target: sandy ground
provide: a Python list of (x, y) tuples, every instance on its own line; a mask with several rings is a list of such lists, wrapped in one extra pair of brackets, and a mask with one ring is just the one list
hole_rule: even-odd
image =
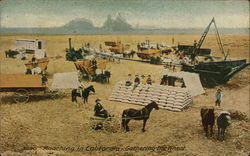
[[(86, 124), (90, 119), (93, 114), (94, 101), (97, 97), (101, 99), (104, 107), (112, 113), (119, 119), (122, 111), (127, 108), (141, 108), (141, 106), (109, 101), (108, 99), (116, 82), (126, 79), (128, 73), (134, 74), (142, 74), (146, 75), (151, 74), (156, 83), (159, 83), (160, 72), (163, 68), (162, 66), (136, 62), (123, 61), (119, 62), (110, 62), (107, 67), (111, 71), (112, 75), (109, 84), (89, 83), (85, 82), (87, 86), (93, 84), (96, 90), (96, 94), (90, 94), (89, 103), (78, 107), (70, 101), (70, 90), (61, 90), (68, 95), (61, 100), (51, 100), (47, 94), (39, 93), (35, 93), (31, 98), (29, 102), (25, 104), (15, 104), (12, 99), (11, 93), (1, 93), (1, 103), (0, 107), (1, 121), (0, 133), (1, 137), (0, 148), (0, 153), (4, 155), (128, 155), (219, 155), (247, 155), (250, 150), (250, 145), (249, 138), (250, 130), (249, 121), (238, 120), (234, 120), (226, 132), (226, 137), (225, 141), (218, 141), (215, 136), (206, 138), (201, 127), (200, 114), (200, 108), (203, 106), (214, 106), (214, 93), (218, 87), (222, 88), (223, 97), (221, 108), (216, 108), (216, 115), (222, 110), (227, 110), (231, 109), (238, 110), (247, 114), (249, 120), (249, 76), (250, 68), (245, 69), (230, 80), (227, 84), (211, 89), (205, 89), (207, 94), (195, 96), (193, 105), (189, 108), (182, 112), (173, 112), (165, 110), (153, 110), (146, 127), (146, 132), (141, 132), (142, 121), (130, 121), (131, 132), (126, 133), (122, 131), (112, 134), (102, 131), (90, 131)], [(120, 40), (125, 43), (130, 43), (134, 49), (138, 42), (143, 42), (146, 38), (154, 42), (164, 42), (171, 43), (173, 36), (176, 43), (185, 44), (192, 44), (194, 39), (198, 40), (200, 36), (196, 35), (98, 35), (75, 35), (49, 36), (45, 35), (37, 36), (0, 36), (0, 73), (24, 73), (25, 69), (24, 64), (27, 61), (22, 61), (4, 57), (4, 51), (11, 48), (13, 40), (18, 38), (41, 39), (45, 41), (45, 47), (51, 62), (48, 67), (48, 73), (51, 82), (53, 73), (77, 71), (72, 62), (65, 61), (65, 54), (64, 49), (68, 47), (68, 38), (71, 37), (74, 47), (78, 48), (83, 44), (88, 42), (94, 46), (99, 47), (100, 43), (104, 45), (104, 41), (109, 41)], [(247, 35), (223, 35), (222, 39), (226, 49), (230, 48), (230, 59), (249, 59), (249, 39)], [(207, 47), (212, 48), (214, 55), (221, 56), (214, 36), (210, 35), (206, 40), (203, 47)], [(143, 150), (135, 149), (138, 147), (151, 147)], [(217, 134), (217, 126), (213, 129)], [(101, 148), (92, 148), (90, 147), (103, 147)], [(151, 148), (155, 148), (154, 152)]]

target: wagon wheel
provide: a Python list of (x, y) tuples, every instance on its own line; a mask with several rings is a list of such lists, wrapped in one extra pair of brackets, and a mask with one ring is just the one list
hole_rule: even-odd
[(89, 121), (85, 123), (85, 127), (86, 133), (91, 134), (95, 133), (96, 132), (95, 127), (96, 129), (97, 124), (102, 123), (103, 125), (104, 121), (105, 120), (100, 120), (90, 119)]
[(29, 94), (27, 90), (25, 89), (18, 89), (14, 94), (14, 101), (17, 103), (24, 103), (28, 102), (29, 98)]
[(105, 131), (105, 132), (110, 133), (116, 133), (120, 131), (121, 129), (121, 123), (120, 119), (112, 117), (107, 119), (106, 119), (104, 123), (103, 121), (103, 127)]

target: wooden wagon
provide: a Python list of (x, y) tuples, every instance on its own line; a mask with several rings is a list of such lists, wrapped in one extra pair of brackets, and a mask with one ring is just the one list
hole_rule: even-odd
[(137, 52), (138, 57), (142, 59), (149, 59), (153, 57), (160, 57), (161, 55), (161, 51), (157, 49), (141, 49), (140, 52)]
[(0, 77), (0, 92), (14, 92), (14, 100), (15, 102), (24, 103), (28, 101), (30, 96), (30, 92), (39, 91), (45, 91), (46, 87), (46, 86), (42, 84), (42, 77), (39, 75), (34, 75), (16, 74), (1, 74)]
[(14, 92), (13, 98), (16, 103), (24, 103), (28, 102), (29, 99), (31, 94), (35, 92), (39, 92), (43, 91), (43, 93), (49, 93), (49, 96), (54, 99), (57, 98), (62, 97), (61, 93), (57, 91), (48, 90), (46, 86), (47, 85), (42, 84), (42, 76), (40, 75), (36, 75), (16, 74), (0, 74), (0, 92)]
[(45, 58), (37, 59), (38, 60), (34, 63), (31, 62), (33, 61), (29, 61), (29, 62), (25, 64), (26, 68), (26, 74), (30, 74), (33, 72), (31, 72), (34, 68), (39, 67), (41, 70), (41, 72), (46, 72), (48, 63), (49, 63), (49, 58), (47, 57), (43, 57)]
[(131, 46), (127, 44), (123, 45), (119, 40), (119, 42), (115, 42), (107, 41), (105, 43), (106, 46), (111, 46), (109, 49), (110, 51), (115, 53), (116, 54), (122, 54), (126, 51), (129, 51), (130, 47)]
[[(84, 61), (79, 61), (74, 63), (77, 70), (79, 70), (81, 75), (80, 74), (80, 79), (85, 78), (83, 77), (87, 77), (90, 80), (92, 80), (93, 76), (96, 75), (95, 70), (91, 63), (91, 60), (82, 60)], [(96, 58), (97, 65), (97, 69), (101, 69), (102, 70), (106, 69), (106, 66), (108, 62), (108, 60), (100, 58)]]

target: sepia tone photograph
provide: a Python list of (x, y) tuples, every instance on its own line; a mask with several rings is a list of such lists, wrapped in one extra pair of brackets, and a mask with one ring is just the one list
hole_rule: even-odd
[(204, 156), (248, 156), (250, 152), (250, 127), (249, 120), (250, 89), (249, 14), (249, 0), (243, 0), (127, 0), (0, 0), (0, 156), (100, 156)]

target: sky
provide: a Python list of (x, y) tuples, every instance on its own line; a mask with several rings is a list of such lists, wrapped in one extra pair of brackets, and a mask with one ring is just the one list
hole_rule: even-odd
[(0, 27), (55, 27), (62, 26), (73, 19), (80, 18), (90, 19), (96, 27), (101, 27), (109, 14), (113, 16), (118, 12), (126, 19), (128, 23), (138, 27), (148, 26), (162, 28), (205, 28), (214, 16), (218, 27), (223, 28), (249, 28), (249, 4), (248, 0), (0, 0)]

